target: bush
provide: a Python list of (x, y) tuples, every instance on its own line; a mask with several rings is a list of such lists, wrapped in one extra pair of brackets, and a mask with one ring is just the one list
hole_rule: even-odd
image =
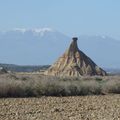
[[(67, 96), (86, 95), (97, 95), (102, 94), (115, 93), (120, 94), (120, 80), (113, 80), (111, 79), (107, 80), (103, 80), (100, 78), (90, 78), (90, 80), (87, 76), (87, 78), (67, 78), (49, 77), (45, 76), (41, 77), (38, 79), (31, 79), (29, 75), (29, 77), (23, 77), (15, 76), (9, 78), (10, 80), (5, 79), (3, 80), (0, 79), (0, 97), (30, 97), (49, 96)], [(24, 78), (26, 79), (23, 79)]]
[(11, 81), (0, 81), (0, 97), (23, 97), (24, 95), (24, 90), (23, 85), (21, 81), (15, 81), (9, 80)]
[(80, 95), (90, 95), (95, 94), (96, 95), (101, 94), (101, 90), (100, 85), (99, 83), (93, 80), (89, 81), (82, 81), (80, 85), (81, 91)]
[(120, 80), (108, 80), (108, 81), (104, 83), (102, 87), (102, 91), (105, 93), (113, 93), (120, 94)]

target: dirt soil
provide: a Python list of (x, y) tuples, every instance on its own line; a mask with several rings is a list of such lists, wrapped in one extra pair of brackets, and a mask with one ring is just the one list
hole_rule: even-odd
[(50, 97), (32, 98), (5, 98), (0, 99), (0, 120), (120, 120), (120, 95), (106, 95), (102, 96), (86, 96), (66, 97)]

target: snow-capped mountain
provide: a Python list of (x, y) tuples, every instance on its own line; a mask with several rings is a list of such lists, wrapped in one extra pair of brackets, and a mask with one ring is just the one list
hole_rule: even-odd
[(15, 29), (7, 31), (1, 32), (0, 33), (0, 63), (10, 63), (17, 64), (30, 65), (28, 64), (36, 65), (51, 64), (59, 55), (63, 53), (63, 51), (67, 46), (69, 42), (69, 37), (57, 31), (50, 28), (45, 28), (41, 29)]
[[(42, 65), (51, 64), (61, 55), (62, 55), (71, 42), (71, 38), (64, 34), (50, 28), (32, 29), (23, 29), (18, 28), (11, 30), (2, 32), (1, 30), (0, 35), (0, 63), (23, 64), (21, 65)], [(80, 49), (85, 53), (92, 59), (100, 66), (109, 68), (113, 67), (116, 68), (120, 68), (120, 58), (119, 54), (120, 48), (120, 41), (106, 36), (89, 36), (83, 35), (79, 37), (78, 44)]]
[(49, 28), (40, 28), (30, 29), (20, 28), (16, 28), (12, 30), (14, 32), (18, 32), (24, 34), (29, 33), (33, 33), (33, 35), (37, 35), (42, 37), (43, 36), (47, 33), (50, 32), (55, 32), (53, 29)]
[(120, 40), (117, 40), (107, 36), (89, 36), (83, 35), (85, 36), (80, 36), (79, 39), (79, 48), (82, 50), (95, 61), (96, 61), (97, 64), (104, 67), (111, 68), (117, 68), (119, 67), (120, 69), (120, 58), (119, 54), (120, 48)]

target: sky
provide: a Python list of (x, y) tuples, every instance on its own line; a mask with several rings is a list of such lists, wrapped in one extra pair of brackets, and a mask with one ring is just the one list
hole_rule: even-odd
[(59, 31), (67, 35), (71, 36), (75, 35), (77, 36), (82, 34), (87, 35), (105, 35), (116, 38), (116, 39), (120, 39), (120, 0), (0, 0), (0, 30), (9, 30), (15, 28), (28, 28), (26, 29), (33, 28), (38, 28), (49, 27)]

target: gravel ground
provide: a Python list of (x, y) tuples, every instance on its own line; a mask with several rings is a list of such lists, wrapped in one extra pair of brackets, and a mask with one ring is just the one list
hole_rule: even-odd
[(120, 95), (107, 95), (103, 96), (86, 96), (66, 97), (50, 97), (32, 98), (5, 98), (0, 99), (0, 120), (120, 120)]

